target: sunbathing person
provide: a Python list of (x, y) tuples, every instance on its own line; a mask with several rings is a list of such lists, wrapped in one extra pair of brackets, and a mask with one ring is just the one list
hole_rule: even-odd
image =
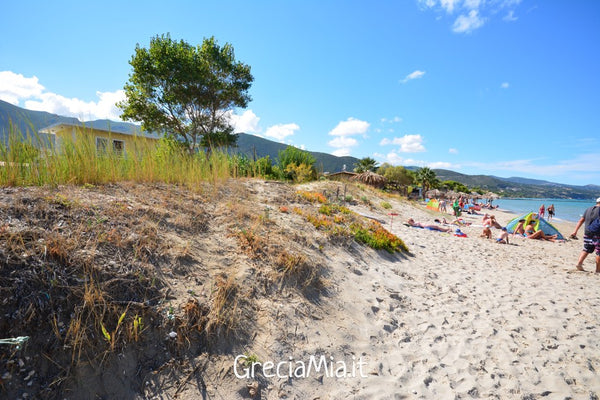
[(525, 221), (525, 219), (520, 219), (518, 224), (515, 228), (514, 233), (513, 231), (513, 236), (517, 235), (526, 236), (524, 227)]
[(416, 222), (411, 218), (409, 218), (407, 222), (410, 226), (415, 227), (424, 228), (426, 229), (439, 231), (444, 232), (449, 232), (453, 229), (449, 228), (442, 227), (435, 225), (426, 225)]
[(441, 222), (439, 219), (435, 219), (434, 222), (443, 224), (447, 225), (449, 224), (461, 226), (467, 226), (471, 225), (471, 222), (466, 222), (464, 219), (460, 218), (456, 219), (450, 222), (449, 222), (444, 218), (442, 218)]
[(527, 238), (545, 240), (555, 242), (557, 238), (557, 235), (545, 235), (545, 233), (541, 230), (535, 231), (534, 224), (535, 226), (535, 221), (531, 221), (527, 226), (525, 230), (525, 234), (527, 235)]

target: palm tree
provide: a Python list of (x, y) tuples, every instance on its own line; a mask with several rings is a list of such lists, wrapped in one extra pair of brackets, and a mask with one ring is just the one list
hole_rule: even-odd
[(358, 173), (362, 173), (368, 171), (375, 172), (378, 166), (377, 167), (378, 162), (374, 159), (370, 157), (366, 157), (361, 159), (355, 164), (354, 172)]
[(416, 171), (415, 178), (416, 182), (421, 185), (423, 189), (422, 194), (423, 192), (423, 196), (429, 189), (438, 185), (439, 181), (436, 176), (435, 172), (428, 167), (423, 167)]

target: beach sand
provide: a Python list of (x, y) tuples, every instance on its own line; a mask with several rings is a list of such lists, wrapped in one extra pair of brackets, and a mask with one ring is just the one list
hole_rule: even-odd
[[(365, 376), (351, 376), (340, 379), (322, 373), (288, 379), (271, 378), (264, 381), (263, 398), (334, 399), (450, 399), (473, 398), (522, 399), (591, 399), (600, 395), (600, 365), (599, 274), (573, 271), (581, 249), (582, 240), (559, 243), (511, 237), (511, 245), (496, 244), (494, 240), (480, 238), (482, 216), (463, 216), (474, 225), (462, 228), (469, 237), (463, 238), (444, 233), (409, 227), (404, 224), (409, 217), (426, 224), (443, 215), (408, 202), (369, 194), (372, 206), (358, 204), (350, 207), (356, 212), (384, 221), (384, 226), (403, 239), (411, 251), (407, 257), (395, 257), (363, 248), (351, 252), (328, 252), (330, 277), (335, 293), (306, 309), (294, 301), (280, 305), (278, 312), (296, 316), (292, 325), (269, 327), (270, 335), (260, 335), (250, 351), (263, 360), (307, 360), (310, 355), (325, 354), (337, 360), (364, 361)], [(514, 216), (507, 212), (493, 211), (502, 226)], [(558, 226), (566, 238), (572, 231), (574, 224), (559, 222)], [(594, 257), (589, 257), (585, 264), (586, 271), (594, 270)], [(377, 206), (382, 201), (390, 203), (393, 209), (387, 210)], [(501, 231), (493, 229), (494, 237)], [(391, 212), (398, 214), (392, 221)]]
[[(480, 236), (482, 216), (463, 215), (472, 225), (461, 228), (467, 237), (406, 226), (409, 217), (427, 225), (449, 215), (427, 210), (424, 205), (364, 187), (331, 182), (318, 182), (297, 186), (259, 180), (236, 180), (203, 197), (178, 187), (123, 184), (96, 189), (80, 188), (38, 188), (4, 189), (5, 230), (25, 229), (27, 224), (61, 226), (68, 217), (74, 227), (83, 209), (110, 216), (113, 224), (121, 219), (135, 227), (134, 218), (153, 230), (162, 249), (175, 257), (152, 267), (161, 272), (170, 300), (157, 304), (157, 315), (178, 315), (173, 321), (165, 317), (165, 326), (143, 332), (146, 347), (133, 346), (108, 356), (96, 370), (80, 366), (59, 397), (73, 399), (98, 397), (140, 399), (249, 399), (251, 387), (256, 399), (598, 399), (600, 395), (600, 274), (593, 273), (595, 256), (588, 257), (584, 266), (587, 272), (577, 272), (574, 268), (582, 246), (582, 238), (559, 243), (511, 237), (509, 246)], [(366, 247), (347, 237), (336, 238), (315, 227), (294, 210), (301, 206), (316, 212), (320, 205), (299, 198), (298, 190), (343, 194), (355, 200), (344, 204), (357, 214), (381, 221), (384, 227), (404, 240), (410, 252), (391, 254)], [(212, 350), (197, 340), (203, 337), (184, 324), (188, 304), (210, 304), (217, 276), (235, 277), (234, 311), (241, 310), (235, 328), (239, 340), (229, 343), (224, 335), (207, 336), (213, 343)], [(278, 256), (301, 260), (323, 272), (325, 292), (305, 292), (297, 286), (278, 283), (271, 258)], [(27, 382), (36, 373), (41, 384), (52, 386), (35, 354), (50, 351), (28, 345), (27, 369), (0, 371), (4, 384), (17, 397), (31, 390), (30, 398), (41, 398)], [(236, 232), (250, 232), (260, 246), (241, 245)], [(20, 204), (37, 204), (44, 212), (16, 215)], [(573, 224), (558, 221), (557, 226), (566, 238), (573, 230)], [(496, 219), (504, 226), (514, 215), (495, 210)], [(257, 362), (254, 375), (244, 371), (243, 358)], [(42, 215), (51, 222), (26, 219), (23, 215)], [(72, 212), (62, 206), (67, 195), (73, 201)], [(166, 334), (176, 328), (182, 341)], [(109, 266), (115, 256), (108, 254), (104, 260)], [(160, 225), (153, 220), (163, 215)], [(501, 230), (492, 229), (495, 238)]]

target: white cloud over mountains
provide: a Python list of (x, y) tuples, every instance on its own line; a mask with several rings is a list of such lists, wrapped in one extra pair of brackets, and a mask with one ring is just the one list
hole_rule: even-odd
[(83, 120), (105, 119), (120, 120), (120, 111), (115, 104), (125, 98), (124, 90), (119, 90), (112, 92), (96, 92), (99, 101), (91, 101), (87, 102), (76, 98), (67, 98), (58, 94), (46, 91), (45, 87), (41, 84), (36, 76), (28, 77), (9, 71), (0, 71), (0, 99), (21, 107), (37, 111), (44, 111), (65, 116), (74, 117)]
[[(43, 111), (63, 116), (78, 118), (82, 121), (105, 119), (120, 121), (121, 110), (117, 108), (116, 103), (126, 99), (123, 89), (112, 92), (96, 92), (97, 101), (86, 101), (75, 98), (70, 98), (47, 91), (36, 76), (29, 77), (10, 71), (0, 71), (0, 99), (20, 107), (36, 111)], [(256, 134), (262, 131), (259, 125), (260, 118), (251, 110), (246, 110), (240, 115), (228, 112), (228, 117), (234, 127), (236, 133), (242, 132)], [(300, 127), (295, 124), (282, 124), (269, 127), (264, 135), (281, 141), (295, 133)]]
[(398, 152), (403, 153), (411, 153), (422, 152), (426, 151), (423, 142), (423, 137), (420, 135), (407, 135), (400, 137), (396, 137), (392, 139), (385, 138), (381, 140), (380, 145), (384, 146), (391, 145), (395, 145), (399, 146)]
[(368, 122), (351, 117), (344, 121), (340, 121), (328, 134), (336, 137), (329, 141), (328, 145), (337, 149), (332, 154), (339, 156), (347, 156), (351, 154), (351, 149), (359, 144), (358, 140), (350, 136), (365, 136), (370, 126)]

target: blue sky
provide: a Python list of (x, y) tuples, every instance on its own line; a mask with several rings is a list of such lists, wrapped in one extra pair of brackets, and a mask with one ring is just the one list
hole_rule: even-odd
[(123, 97), (122, 89), (132, 69), (128, 63), (137, 44), (147, 48), (151, 37), (169, 32), (172, 38), (199, 45), (205, 37), (214, 36), (220, 44), (232, 43), (238, 60), (250, 65), (255, 80), (250, 91), (253, 100), (247, 109), (235, 110), (232, 119), (238, 130), (314, 151), (373, 158), (382, 163), (446, 168), (469, 174), (489, 174), (504, 177), (519, 176), (572, 184), (600, 184), (600, 1), (519, 0), (257, 1), (100, 1), (4, 1), (0, 29), (0, 98), (21, 107), (77, 117), (84, 120), (104, 118), (119, 119), (114, 103)]

